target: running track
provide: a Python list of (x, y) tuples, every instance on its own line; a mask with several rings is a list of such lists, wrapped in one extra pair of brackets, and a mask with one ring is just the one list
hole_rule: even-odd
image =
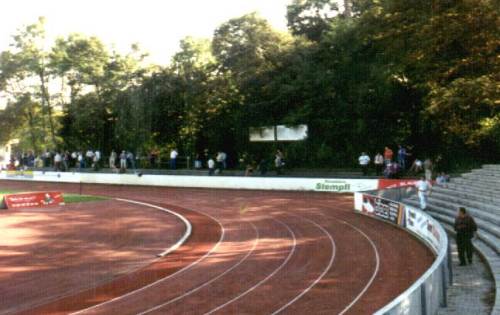
[[(425, 246), (402, 230), (352, 212), (352, 197), (345, 195), (341, 196), (327, 193), (239, 191), (84, 185), (83, 194), (96, 194), (139, 201), (174, 211), (187, 218), (193, 225), (193, 232), (187, 242), (176, 251), (140, 269), (91, 289), (60, 298), (23, 312), (29, 314), (279, 314), (370, 314), (389, 302), (413, 283), (432, 264), (433, 256)], [(61, 190), (65, 192), (79, 192), (78, 185), (67, 184), (29, 183), (0, 181), (0, 187), (34, 190)]]

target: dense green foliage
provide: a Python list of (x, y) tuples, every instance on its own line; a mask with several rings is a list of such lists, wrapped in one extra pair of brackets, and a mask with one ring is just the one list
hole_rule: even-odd
[[(289, 164), (304, 166), (352, 166), (361, 151), (376, 152), (385, 146), (410, 145), (419, 157), (429, 156), (440, 159), (443, 167), (455, 167), (460, 163), (497, 161), (500, 153), (500, 110), (499, 79), (500, 69), (499, 4), (497, 0), (428, 0), (418, 1), (396, 0), (352, 0), (352, 14), (339, 14), (335, 0), (292, 0), (287, 15), (290, 33), (279, 33), (255, 13), (226, 21), (216, 29), (212, 39), (184, 38), (170, 65), (159, 67), (143, 67), (144, 54), (136, 47), (126, 56), (108, 52), (99, 39), (76, 34), (57, 40), (48, 52), (39, 44), (44, 35), (43, 20), (20, 30), (14, 37), (12, 49), (0, 54), (0, 89), (11, 96), (12, 102), (0, 115), (1, 141), (17, 136), (23, 149), (65, 148), (71, 150), (98, 148), (105, 152), (127, 149), (144, 155), (153, 150), (164, 152), (175, 146), (185, 155), (193, 156), (206, 148), (212, 152), (223, 149), (233, 157), (245, 154), (258, 158), (269, 157), (276, 146), (283, 146)], [(248, 142), (248, 127), (275, 125), (308, 124), (310, 131), (308, 141), (282, 144), (257, 144)], [(49, 89), (49, 82), (57, 82), (60, 90)]]

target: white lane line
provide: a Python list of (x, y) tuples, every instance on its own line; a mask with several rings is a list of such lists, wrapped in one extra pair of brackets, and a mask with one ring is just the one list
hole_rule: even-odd
[(255, 225), (251, 221), (250, 223), (256, 233), (256, 238), (253, 245), (251, 249), (239, 262), (216, 277), (189, 291), (173, 299), (137, 314), (138, 315), (142, 315), (157, 310), (161, 308), (177, 301), (195, 292), (212, 283), (225, 275), (236, 268), (248, 258), (254, 251), (256, 247), (259, 242), (259, 232)]
[(120, 300), (130, 296), (141, 292), (145, 290), (169, 279), (193, 267), (210, 255), (217, 249), (222, 242), (224, 238), (225, 234), (225, 230), (221, 222), (212, 216), (208, 214), (199, 212), (194, 210), (189, 211), (197, 212), (203, 215), (207, 216), (218, 223), (221, 229), (221, 235), (217, 243), (204, 255), (197, 260), (193, 262), (185, 267), (172, 274), (167, 276), (145, 286), (135, 290), (109, 300), (104, 302), (76, 312), (70, 314), (81, 314), (85, 312), (89, 311)]
[(346, 313), (364, 294), (366, 292), (373, 282), (375, 278), (378, 273), (380, 264), (380, 259), (378, 251), (376, 246), (369, 236), (364, 233), (363, 231), (349, 223), (345, 221), (339, 220), (340, 221), (350, 226), (361, 234), (368, 240), (372, 247), (375, 253), (376, 257), (376, 267), (370, 279), (367, 284), (359, 294), (355, 297), (353, 301), (342, 310), (338, 315), (342, 315)]
[(154, 205), (132, 200), (117, 198), (114, 200), (135, 204), (141, 205), (157, 209), (171, 214), (175, 216), (181, 220), (186, 226), (186, 230), (182, 238), (175, 244), (158, 255), (159, 257), (163, 257), (176, 250), (188, 239), (192, 232), (192, 226), (190, 222), (183, 216), (178, 213), (168, 209)]
[(308, 219), (303, 217), (299, 218), (310, 222), (320, 229), (325, 234), (329, 237), (332, 248), (332, 253), (328, 264), (319, 277), (315, 279), (315, 281), (298, 295), (280, 308), (272, 313), (272, 315), (278, 314), (294, 303), (298, 300), (313, 288), (326, 274), (332, 266), (335, 258), (336, 252), (336, 245), (333, 238), (330, 233), (321, 226), (314, 221)]
[(265, 278), (244, 292), (240, 294), (234, 298), (219, 306), (204, 314), (206, 315), (211, 314), (221, 309), (239, 299), (246, 295), (264, 283), (272, 277), (284, 267), (288, 262), (292, 256), (295, 251), (297, 242), (296, 237), (294, 233), (288, 225), (277, 219), (272, 219), (285, 226), (292, 236), (293, 240), (293, 245), (292, 249), (282, 264), (270, 274)]

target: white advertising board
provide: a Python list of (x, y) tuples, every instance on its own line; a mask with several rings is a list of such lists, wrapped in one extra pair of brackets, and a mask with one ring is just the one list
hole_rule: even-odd
[(6, 172), (0, 172), (0, 179), (23, 180), (54, 182), (83, 183), (131, 185), (206, 188), (233, 189), (272, 190), (311, 191), (342, 193), (350, 193), (358, 191), (372, 190), (377, 188), (378, 180), (348, 179), (328, 179), (306, 178), (273, 177), (203, 176), (151, 175), (138, 176), (134, 174), (75, 173), (69, 172), (35, 172), (30, 173), (30, 177), (9, 177)]

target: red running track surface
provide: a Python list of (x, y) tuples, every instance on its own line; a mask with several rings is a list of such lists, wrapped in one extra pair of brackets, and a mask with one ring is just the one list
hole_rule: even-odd
[[(92, 288), (31, 308), (24, 314), (63, 314), (81, 311), (85, 314), (333, 314), (370, 314), (389, 302), (407, 288), (432, 264), (433, 255), (425, 246), (402, 230), (379, 221), (356, 214), (352, 210), (352, 196), (325, 193), (241, 191), (85, 185), (82, 190), (84, 194), (94, 194), (138, 200), (171, 209), (188, 218), (193, 223), (193, 235), (179, 250), (159, 260), (150, 261), (141, 268)], [(0, 187), (35, 190), (61, 190), (65, 192), (79, 192), (79, 186), (68, 184), (32, 183), (0, 181)], [(0, 287), (17, 285), (13, 276), (12, 281), (0, 283)], [(141, 261), (132, 250), (126, 259)], [(163, 232), (180, 237), (179, 231), (173, 233), (170, 227)], [(145, 219), (154, 212), (149, 209), (143, 209)], [(86, 232), (75, 227), (74, 234)], [(72, 257), (70, 261), (79, 261), (80, 257)], [(78, 272), (74, 271), (69, 277), (77, 276)], [(157, 235), (157, 229), (151, 233)]]

